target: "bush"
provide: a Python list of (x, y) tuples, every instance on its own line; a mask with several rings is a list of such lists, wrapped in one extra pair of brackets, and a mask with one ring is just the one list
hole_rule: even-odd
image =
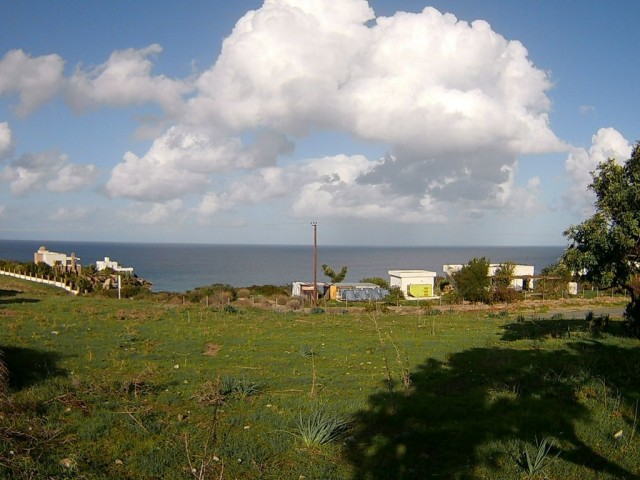
[(252, 295), (272, 296), (277, 295), (284, 295), (289, 296), (290, 290), (289, 286), (264, 285), (252, 285), (249, 289)]
[(298, 310), (300, 309), (302, 305), (302, 301), (298, 298), (292, 298), (287, 302), (286, 306), (292, 310)]
[(497, 285), (494, 290), (492, 297), (492, 301), (496, 303), (512, 303), (520, 299), (520, 293), (511, 287), (502, 285)]
[(388, 305), (396, 305), (400, 301), (405, 299), (404, 293), (402, 291), (399, 286), (391, 287), (390, 292), (384, 299), (385, 303)]

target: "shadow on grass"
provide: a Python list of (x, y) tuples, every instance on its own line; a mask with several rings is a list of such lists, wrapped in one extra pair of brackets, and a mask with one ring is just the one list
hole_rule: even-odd
[(21, 292), (16, 290), (12, 290), (0, 289), (0, 305), (5, 304), (33, 303), (37, 303), (40, 300), (29, 298), (22, 298), (20, 297), (16, 298)]
[[(433, 478), (470, 479), (491, 478), (523, 478), (523, 472), (516, 462), (523, 443), (549, 436), (562, 443), (561, 459), (579, 472), (590, 471), (608, 478), (638, 479), (633, 473), (599, 454), (578, 435), (575, 424), (590, 421), (591, 413), (577, 397), (579, 386), (585, 381), (584, 369), (595, 365), (594, 376), (610, 368), (610, 362), (622, 361), (631, 370), (623, 375), (639, 375), (640, 352), (601, 344), (595, 341), (568, 345), (568, 349), (554, 351), (478, 348), (452, 354), (445, 363), (431, 358), (411, 373), (412, 389), (408, 392), (384, 389), (370, 397), (368, 407), (356, 414), (354, 437), (348, 448), (348, 455), (357, 472), (354, 479), (414, 479)], [(639, 392), (637, 383), (630, 386), (627, 393), (637, 397)], [(600, 358), (607, 358), (603, 366), (596, 365)]]
[(66, 375), (66, 371), (57, 366), (58, 362), (61, 357), (60, 353), (32, 349), (28, 348), (5, 346), (0, 346), (0, 351), (4, 351), (4, 360), (9, 372), (9, 386), (10, 390), (17, 391), (31, 386), (43, 380), (48, 377)]
[(583, 319), (532, 319), (505, 325), (502, 340), (509, 341), (514, 341), (527, 339), (532, 340), (539, 340), (547, 338), (570, 338), (572, 334), (579, 333), (590, 333), (595, 339), (605, 334), (620, 337), (626, 337), (630, 336), (629, 332), (624, 322), (618, 321), (605, 322), (602, 317), (597, 317), (590, 321)]

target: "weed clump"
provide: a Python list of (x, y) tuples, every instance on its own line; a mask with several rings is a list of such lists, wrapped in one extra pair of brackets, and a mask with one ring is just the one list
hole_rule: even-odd
[(209, 406), (219, 406), (224, 405), (230, 398), (244, 398), (260, 394), (264, 389), (264, 385), (253, 381), (245, 377), (238, 377), (225, 376), (212, 381), (208, 381), (202, 384), (196, 393), (193, 398), (200, 403)]

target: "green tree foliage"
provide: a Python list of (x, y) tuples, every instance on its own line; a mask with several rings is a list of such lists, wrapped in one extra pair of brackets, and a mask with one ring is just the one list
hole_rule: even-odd
[(512, 262), (506, 262), (499, 265), (495, 271), (492, 278), (493, 282), (492, 301), (510, 303), (517, 300), (519, 296), (518, 292), (513, 287), (511, 283), (515, 274), (515, 264)]
[(403, 292), (400, 287), (394, 286), (389, 289), (389, 293), (384, 299), (385, 303), (391, 305), (395, 305), (406, 298)]
[(507, 263), (500, 264), (494, 273), (493, 278), (495, 287), (509, 287), (513, 279), (515, 272), (515, 264), (512, 262), (505, 262)]
[(490, 279), (488, 275), (489, 267), (489, 260), (484, 257), (479, 259), (475, 258), (470, 261), (458, 271), (452, 274), (452, 276), (458, 295), (465, 300), (477, 302), (489, 302), (490, 298)]
[(336, 273), (329, 265), (323, 263), (322, 268), (324, 275), (330, 279), (332, 283), (339, 283), (343, 281), (347, 274), (347, 266), (343, 266), (340, 272)]
[(362, 284), (363, 283), (369, 283), (374, 284), (382, 288), (384, 288), (388, 290), (390, 289), (390, 285), (388, 281), (381, 277), (371, 277), (369, 278), (365, 278), (361, 279)]
[(552, 298), (559, 297), (566, 291), (567, 283), (571, 281), (573, 276), (570, 269), (562, 259), (557, 262), (545, 267), (541, 270), (541, 277), (537, 279), (534, 289), (537, 293), (542, 294), (543, 298)]
[(570, 243), (563, 255), (563, 260), (577, 276), (588, 281), (601, 288), (618, 287), (627, 291), (632, 296), (626, 310), (626, 316), (635, 329), (640, 334), (640, 232), (640, 143), (636, 143), (632, 151), (632, 156), (621, 165), (612, 158), (600, 164), (592, 175), (592, 182), (588, 188), (596, 194), (595, 214), (580, 224), (569, 227), (564, 233)]

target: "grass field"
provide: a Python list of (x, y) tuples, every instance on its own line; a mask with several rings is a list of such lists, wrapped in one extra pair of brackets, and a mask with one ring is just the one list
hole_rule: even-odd
[(640, 436), (637, 432), (640, 394), (640, 341), (626, 337), (620, 320), (605, 326), (580, 318), (530, 319), (521, 315), (411, 311), (404, 314), (338, 310), (334, 313), (278, 312), (239, 306), (236, 312), (202, 306), (71, 296), (50, 288), (0, 277), (0, 342), (10, 374), (8, 391), (0, 403), (0, 477), (20, 479), (419, 479), (430, 478), (463, 479), (640, 479)]

